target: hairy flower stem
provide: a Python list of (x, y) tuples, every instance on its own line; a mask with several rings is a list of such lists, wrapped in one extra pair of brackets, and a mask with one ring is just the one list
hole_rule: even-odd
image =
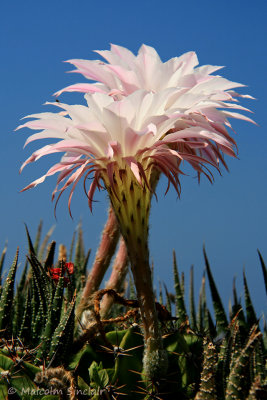
[[(123, 284), (128, 270), (127, 266), (128, 262), (128, 255), (127, 250), (124, 239), (121, 236), (119, 246), (116, 257), (112, 266), (112, 272), (108, 282), (105, 287), (107, 289), (113, 289), (117, 292), (121, 290)], [(102, 319), (106, 319), (110, 310), (110, 309), (114, 301), (112, 296), (105, 295), (101, 303), (101, 309), (100, 314)]]
[(94, 263), (89, 275), (87, 279), (86, 285), (83, 292), (81, 300), (77, 308), (76, 314), (78, 318), (80, 318), (84, 310), (88, 308), (88, 304), (90, 299), (94, 292), (98, 290), (101, 283), (108, 267), (111, 259), (114, 253), (119, 239), (120, 233), (119, 228), (116, 217), (111, 206), (110, 206), (108, 214), (108, 219), (103, 231), (99, 248), (95, 257)]
[[(112, 272), (108, 282), (105, 287), (107, 289), (112, 289), (116, 291), (116, 292), (120, 291), (128, 271), (127, 265), (128, 263), (128, 255), (126, 246), (123, 238), (121, 236), (119, 248), (112, 266)], [(80, 342), (84, 343), (84, 342), (88, 341), (98, 332), (99, 326), (95, 319), (94, 314), (88, 314), (87, 319), (83, 326), (87, 328), (80, 337)], [(107, 319), (111, 308), (114, 302), (114, 298), (109, 295), (105, 295), (101, 303), (100, 315), (101, 319)]]
[[(148, 225), (151, 197), (151, 192), (146, 186), (144, 182), (142, 186), (138, 184), (128, 166), (124, 166), (124, 168), (114, 170), (114, 185), (111, 187), (106, 184), (112, 205), (118, 221), (122, 235), (126, 244), (139, 302), (143, 325), (145, 342), (144, 363), (144, 373), (147, 378), (152, 379), (156, 379), (165, 374), (167, 367), (167, 356), (163, 348), (161, 334), (155, 304), (149, 260), (148, 237)], [(147, 182), (150, 182), (152, 177), (148, 173)]]

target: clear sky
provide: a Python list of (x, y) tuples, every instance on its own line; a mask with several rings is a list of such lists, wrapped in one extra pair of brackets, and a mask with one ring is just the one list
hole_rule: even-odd
[[(200, 64), (226, 65), (220, 73), (228, 79), (246, 84), (239, 92), (248, 93), (255, 97), (257, 101), (245, 100), (241, 103), (254, 111), (258, 127), (242, 121), (232, 121), (239, 150), (239, 159), (227, 159), (231, 173), (224, 171), (222, 177), (215, 172), (215, 182), (212, 186), (203, 177), (200, 186), (192, 175), (182, 177), (182, 195), (179, 201), (172, 188), (164, 198), (165, 179), (158, 185), (158, 202), (153, 201), (150, 235), (150, 247), (155, 266), (155, 283), (161, 278), (171, 289), (172, 249), (176, 250), (180, 271), (184, 271), (188, 283), (190, 266), (194, 263), (196, 275), (195, 285), (198, 292), (204, 266), (202, 247), (204, 242), (216, 280), (226, 306), (231, 295), (233, 276), (237, 276), (238, 294), (243, 295), (242, 270), (245, 266), (251, 292), (258, 314), (266, 309), (266, 299), (256, 250), (259, 248), (267, 262), (267, 192), (266, 188), (267, 168), (267, 103), (266, 99), (267, 65), (266, 41), (267, 37), (267, 3), (263, 1), (236, 0), (232, 1), (192, 0), (187, 2), (148, 0), (115, 0), (111, 1), (67, 0), (26, 1), (12, 0), (0, 3), (1, 90), (0, 94), (1, 126), (0, 146), (1, 156), (1, 170), (0, 248), (8, 238), (8, 262), (14, 255), (16, 246), (20, 246), (21, 252), (20, 262), (24, 263), (26, 241), (23, 223), (27, 223), (30, 231), (34, 236), (40, 219), (44, 219), (44, 232), (56, 223), (53, 239), (69, 246), (74, 229), (82, 219), (86, 246), (95, 252), (106, 216), (108, 202), (105, 193), (97, 194), (92, 216), (89, 210), (82, 187), (78, 188), (72, 202), (73, 220), (68, 216), (66, 195), (57, 208), (57, 222), (54, 218), (51, 194), (56, 182), (55, 177), (50, 178), (43, 184), (27, 192), (19, 193), (22, 188), (45, 172), (56, 157), (47, 157), (27, 167), (20, 176), (18, 172), (21, 164), (41, 143), (31, 144), (23, 150), (23, 145), (31, 130), (13, 132), (22, 117), (29, 114), (47, 111), (42, 104), (46, 101), (53, 101), (52, 93), (70, 84), (86, 80), (76, 74), (65, 74), (71, 67), (61, 62), (71, 58), (96, 59), (93, 49), (109, 49), (109, 42), (122, 45), (136, 52), (143, 42), (154, 47), (164, 61), (191, 50), (197, 51)], [(83, 102), (82, 94), (65, 94), (62, 98), (66, 103)]]

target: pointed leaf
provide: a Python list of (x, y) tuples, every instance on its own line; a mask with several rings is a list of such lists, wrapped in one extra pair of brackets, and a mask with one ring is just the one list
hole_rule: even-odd
[(38, 253), (38, 259), (41, 261), (43, 261), (44, 255), (44, 253), (46, 249), (48, 242), (55, 228), (55, 226), (52, 226), (46, 235), (40, 247), (40, 249)]
[(33, 247), (34, 247), (35, 254), (38, 254), (39, 247), (41, 235), (42, 232), (43, 222), (41, 219), (37, 229), (37, 232), (34, 245)]
[(175, 251), (173, 251), (173, 266), (174, 282), (174, 286), (176, 295), (175, 299), (176, 307), (176, 315), (179, 319), (179, 323), (181, 324), (187, 321), (187, 316), (183, 295), (183, 291), (180, 282), (178, 270), (177, 266), (176, 257)]
[(31, 255), (31, 253), (35, 254), (34, 246), (33, 245), (28, 229), (26, 223), (25, 225), (26, 233), (28, 241), (29, 251)]
[(205, 248), (203, 248), (203, 250), (205, 261), (208, 278), (212, 297), (214, 310), (216, 318), (216, 322), (218, 327), (218, 332), (223, 332), (227, 331), (228, 323), (224, 308), (220, 297), (214, 280), (211, 271)]
[(2, 272), (5, 258), (7, 249), (7, 244), (6, 244), (2, 252), (0, 260), (0, 287), (2, 283)]
[(257, 331), (257, 327), (255, 327), (250, 336), (245, 347), (241, 351), (240, 355), (236, 358), (234, 363), (230, 371), (229, 378), (226, 391), (226, 395), (225, 400), (244, 399), (246, 395), (246, 391), (247, 375), (247, 370), (249, 366), (249, 362), (251, 354), (255, 346), (261, 335), (261, 333)]
[(245, 294), (245, 298), (246, 312), (247, 322), (250, 328), (255, 324), (257, 323), (257, 319), (256, 315), (251, 299), (249, 291), (245, 274), (245, 271), (243, 271), (243, 278)]
[(259, 250), (257, 250), (259, 256), (262, 269), (263, 275), (265, 285), (266, 295), (267, 293), (267, 268), (264, 261), (262, 256)]
[(17, 249), (16, 255), (7, 277), (6, 282), (5, 282), (1, 296), (0, 303), (0, 331), (7, 328), (10, 322), (11, 318), (11, 308), (12, 308), (14, 288), (15, 278), (17, 267), (19, 249)]
[(56, 242), (54, 241), (50, 244), (47, 256), (45, 262), (44, 267), (45, 271), (48, 271), (53, 266), (54, 262), (54, 256), (55, 254)]
[(190, 288), (189, 292), (190, 302), (189, 309), (190, 307), (190, 318), (191, 326), (193, 330), (196, 329), (196, 313), (195, 309), (194, 292), (194, 271), (193, 266), (191, 266), (190, 275)]

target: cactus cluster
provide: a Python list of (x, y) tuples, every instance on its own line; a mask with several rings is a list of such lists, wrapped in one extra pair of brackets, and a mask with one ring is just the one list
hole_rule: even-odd
[[(175, 253), (173, 254), (174, 294), (170, 292), (160, 284), (156, 307), (163, 335), (163, 346), (168, 355), (168, 369), (165, 375), (152, 380), (145, 375), (143, 367), (144, 340), (138, 302), (130, 275), (126, 277), (124, 286), (120, 293), (112, 288), (101, 289), (93, 294), (86, 310), (81, 316), (75, 313), (81, 300), (86, 281), (87, 267), (90, 251), (85, 252), (81, 226), (74, 236), (69, 253), (63, 245), (59, 249), (59, 255), (55, 257), (56, 247), (55, 241), (48, 245), (51, 235), (50, 231), (41, 244), (41, 223), (34, 244), (26, 227), (29, 250), (25, 265), (18, 281), (15, 281), (18, 264), (18, 251), (1, 287), (0, 310), (0, 399), (50, 400), (71, 399), (165, 399), (228, 400), (232, 399), (253, 400), (267, 398), (267, 329), (264, 323), (262, 331), (252, 303), (245, 272), (243, 276), (245, 299), (244, 308), (237, 296), (235, 286), (233, 288), (233, 302), (227, 316), (214, 280), (205, 250), (204, 255), (206, 267), (202, 282), (198, 305), (195, 307), (193, 267), (190, 274), (189, 312), (186, 307), (184, 277), (178, 270)], [(113, 301), (112, 310), (106, 318), (101, 315), (102, 299), (106, 296)], [(213, 310), (208, 309), (205, 285), (206, 276), (209, 284), (213, 303)], [(267, 270), (260, 252), (260, 263), (267, 293)], [(0, 261), (0, 273), (2, 277), (6, 248), (4, 248)]]

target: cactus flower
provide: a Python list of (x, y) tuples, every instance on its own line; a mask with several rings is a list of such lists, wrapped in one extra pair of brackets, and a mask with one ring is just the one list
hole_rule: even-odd
[[(155, 50), (147, 46), (142, 46), (137, 57), (127, 50), (113, 45), (110, 52), (99, 52), (110, 64), (94, 61), (75, 60), (71, 61), (85, 77), (99, 82), (93, 84), (73, 85), (64, 91), (84, 91), (87, 105), (69, 105), (59, 102), (49, 103), (61, 109), (58, 113), (49, 112), (30, 115), (31, 120), (19, 126), (41, 131), (30, 136), (25, 144), (38, 139), (60, 139), (55, 143), (47, 145), (34, 152), (21, 167), (38, 160), (45, 155), (61, 152), (65, 153), (59, 163), (52, 166), (47, 173), (27, 186), (24, 190), (34, 187), (43, 182), (49, 176), (59, 173), (53, 199), (58, 192), (57, 201), (65, 190), (71, 186), (69, 198), (69, 211), (73, 193), (79, 181), (83, 179), (90, 209), (96, 189), (106, 188), (126, 244), (136, 287), (144, 327), (145, 343), (144, 368), (147, 375), (152, 378), (159, 376), (166, 367), (166, 355), (162, 348), (161, 335), (156, 313), (149, 261), (148, 236), (151, 196), (155, 188), (154, 180), (158, 172), (163, 173), (171, 184), (180, 196), (180, 177), (183, 162), (189, 163), (199, 176), (203, 173), (212, 181), (213, 177), (210, 167), (215, 167), (219, 172), (221, 164), (226, 166), (223, 155), (235, 156), (235, 142), (226, 129), (231, 126), (227, 118), (231, 117), (252, 121), (245, 116), (228, 109), (247, 110), (237, 103), (237, 94), (230, 89), (241, 85), (210, 74), (220, 68), (209, 66), (196, 68), (197, 60), (195, 53), (189, 53), (162, 64)], [(86, 189), (86, 182), (88, 177), (92, 178), (90, 187)]]
[[(111, 50), (99, 51), (94, 51), (107, 61), (95, 60), (73, 59), (66, 61), (78, 68), (70, 72), (79, 73), (89, 80), (97, 82), (93, 83), (80, 83), (69, 86), (55, 93), (57, 96), (64, 92), (105, 93), (118, 99), (128, 95), (139, 89), (144, 89), (148, 91), (157, 92), (161, 91), (167, 88), (179, 88), (180, 96), (189, 92), (193, 99), (196, 94), (200, 95), (202, 92), (204, 101), (211, 97), (218, 101), (231, 100), (231, 96), (241, 96), (229, 89), (244, 86), (239, 83), (232, 82), (219, 76), (210, 74), (223, 68), (222, 66), (205, 65), (198, 67), (198, 59), (196, 53), (192, 51), (183, 54), (179, 57), (174, 57), (166, 62), (162, 62), (156, 50), (152, 47), (143, 44), (140, 48), (136, 57), (129, 49), (117, 45), (111, 44)], [(190, 103), (190, 96), (182, 96), (183, 103), (187, 97)], [(245, 95), (240, 97), (246, 97), (251, 98), (251, 96)], [(194, 101), (198, 100), (196, 96)]]

